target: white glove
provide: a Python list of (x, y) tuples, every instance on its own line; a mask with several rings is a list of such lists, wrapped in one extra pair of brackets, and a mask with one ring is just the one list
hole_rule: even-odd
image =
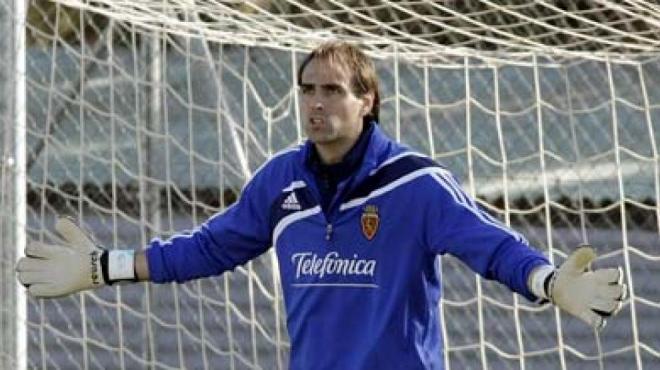
[(28, 292), (33, 296), (50, 298), (63, 296), (83, 290), (95, 288), (105, 285), (102, 274), (101, 257), (104, 250), (96, 246), (88, 236), (77, 225), (67, 218), (62, 218), (57, 221), (55, 228), (65, 241), (64, 245), (50, 245), (36, 241), (28, 243), (25, 251), (26, 257), (21, 257), (16, 266), (19, 281), (28, 288)]
[(592, 247), (588, 246), (579, 246), (556, 271), (546, 274), (544, 294), (541, 295), (563, 310), (577, 317), (591, 326), (600, 330), (605, 326), (606, 322), (605, 318), (616, 314), (622, 308), (622, 301), (626, 295), (626, 286), (623, 282), (623, 270), (619, 268), (600, 269), (595, 271), (590, 271), (590, 266), (596, 255)]

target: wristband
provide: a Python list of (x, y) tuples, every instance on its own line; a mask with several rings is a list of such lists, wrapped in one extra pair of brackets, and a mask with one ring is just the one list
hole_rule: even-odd
[(533, 270), (529, 279), (528, 286), (532, 293), (538, 298), (546, 300), (550, 300), (550, 292), (548, 291), (548, 287), (550, 279), (555, 273), (555, 268), (551, 265), (545, 265), (537, 268)]
[(106, 284), (111, 285), (114, 283), (122, 281), (136, 281), (136, 278), (134, 268), (134, 250), (113, 250), (111, 251), (104, 251), (104, 252), (101, 258), (101, 262), (103, 275)]

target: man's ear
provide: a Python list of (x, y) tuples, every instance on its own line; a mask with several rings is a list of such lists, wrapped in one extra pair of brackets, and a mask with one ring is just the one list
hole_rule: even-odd
[(362, 116), (364, 116), (368, 115), (371, 111), (373, 107), (374, 101), (374, 93), (372, 92), (368, 92), (364, 94), (359, 98), (362, 100), (363, 104), (361, 112)]

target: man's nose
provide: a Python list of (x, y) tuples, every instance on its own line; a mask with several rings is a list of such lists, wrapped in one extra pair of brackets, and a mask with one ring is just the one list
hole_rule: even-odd
[(313, 102), (312, 101), (312, 106), (313, 110), (318, 111), (322, 111), (323, 109), (323, 103), (319, 98), (315, 98)]

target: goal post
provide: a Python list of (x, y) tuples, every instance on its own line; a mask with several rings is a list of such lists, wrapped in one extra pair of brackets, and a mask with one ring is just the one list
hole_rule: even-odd
[(16, 284), (12, 265), (27, 240), (54, 241), (53, 222), (58, 215), (71, 215), (109, 249), (142, 248), (152, 239), (191, 229), (234, 202), (251, 174), (271, 156), (303, 141), (295, 74), (305, 54), (321, 41), (336, 38), (357, 42), (375, 61), (381, 85), (381, 127), (394, 138), (448, 166), (483, 208), (515, 229), (558, 265), (578, 243), (591, 242), (598, 253), (597, 266), (623, 265), (630, 294), (621, 313), (598, 333), (550, 306), (535, 306), (498, 284), (481, 279), (452, 256), (439, 257), (443, 291), (441, 305), (445, 368), (596, 369), (654, 368), (660, 365), (660, 291), (657, 287), (660, 198), (660, 7), (649, 1), (359, 1), (106, 0), (2, 1), (1, 28), (19, 41), (0, 51), (3, 90), (14, 106), (2, 101), (2, 184), (0, 226), (2, 233), (2, 345), (0, 367), (74, 369), (287, 368), (290, 346), (274, 251), (221, 276), (179, 285), (134, 284), (97, 290), (54, 300), (26, 299)]
[(0, 29), (5, 36), (0, 43), (0, 62), (3, 66), (0, 76), (0, 89), (5, 97), (0, 105), (3, 118), (0, 127), (0, 136), (2, 144), (2, 155), (0, 159), (0, 242), (2, 246), (0, 262), (0, 293), (3, 301), (0, 311), (0, 333), (2, 340), (0, 355), (0, 367), (9, 369), (14, 368), (22, 369), (27, 367), (27, 303), (24, 291), (14, 277), (14, 264), (18, 257), (22, 254), (26, 244), (26, 236), (25, 231), (27, 210), (26, 197), (26, 122), (27, 118), (26, 103), (26, 63), (25, 22), (26, 2), (10, 0), (3, 3), (0, 15)]

